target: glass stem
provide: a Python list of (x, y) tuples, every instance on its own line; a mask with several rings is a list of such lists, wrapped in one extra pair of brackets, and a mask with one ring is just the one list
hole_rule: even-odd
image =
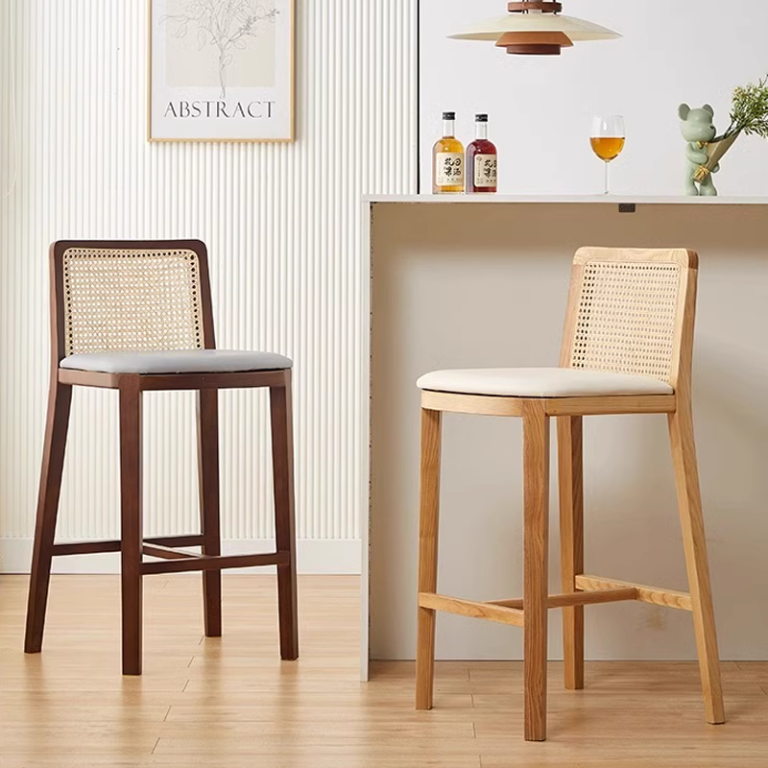
[(604, 186), (604, 194), (607, 195), (609, 194), (609, 166), (610, 164), (607, 160), (605, 163)]

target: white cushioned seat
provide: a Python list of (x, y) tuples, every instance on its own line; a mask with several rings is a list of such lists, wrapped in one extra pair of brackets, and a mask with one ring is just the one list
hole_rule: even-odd
[(668, 383), (647, 376), (581, 369), (559, 368), (507, 368), (503, 369), (467, 369), (434, 371), (421, 376), (416, 383), (419, 389), (466, 394), (518, 397), (580, 397), (622, 395), (670, 395), (675, 391)]
[(216, 373), (242, 372), (291, 369), (292, 359), (276, 353), (263, 352), (199, 349), (183, 350), (136, 352), (112, 352), (76, 354), (64, 358), (60, 363), (61, 368), (95, 372), (135, 374)]

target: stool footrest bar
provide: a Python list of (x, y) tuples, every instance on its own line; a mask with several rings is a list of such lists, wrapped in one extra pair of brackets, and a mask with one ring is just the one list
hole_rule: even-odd
[(149, 556), (169, 560), (192, 559), (200, 559), (206, 557), (200, 553), (178, 548), (169, 547), (151, 543), (144, 543), (142, 549), (143, 554)]
[(168, 547), (200, 546), (204, 544), (204, 536), (201, 534), (190, 534), (186, 535), (182, 535), (158, 537), (151, 537), (144, 540), (145, 544), (155, 544)]
[(470, 601), (429, 593), (420, 592), (418, 596), (419, 607), (452, 613), (472, 618), (486, 619), (500, 623), (522, 627), (524, 623), (524, 616), (522, 610), (488, 603)]
[(75, 542), (67, 542), (53, 545), (51, 553), (55, 556), (61, 556), (115, 552), (119, 552), (121, 548), (121, 544), (120, 540), (103, 540), (99, 541)]
[[(549, 609), (632, 600), (638, 600), (637, 588), (631, 586), (622, 588), (609, 589), (550, 595), (547, 601), (547, 608)], [(514, 608), (519, 610), (523, 610), (523, 601), (521, 597), (516, 599), (491, 601), (485, 604)]]
[[(121, 540), (97, 540), (96, 541), (74, 542), (65, 542), (53, 545), (52, 554), (56, 556), (68, 556), (72, 555), (117, 552), (121, 551)], [(146, 538), (144, 544), (157, 544), (165, 547), (194, 546), (201, 546), (204, 542), (204, 537), (200, 534)]]
[(224, 569), (272, 565), (287, 565), (290, 561), (290, 555), (286, 552), (278, 552), (276, 553), (235, 555), (225, 556), (208, 556), (186, 557), (179, 559), (142, 563), (141, 569), (142, 575), (177, 572), (218, 570)]
[(576, 588), (585, 592), (597, 592), (603, 590), (633, 588), (637, 593), (635, 599), (647, 603), (684, 610), (692, 611), (692, 601), (689, 593), (665, 589), (590, 575), (576, 575), (575, 580)]

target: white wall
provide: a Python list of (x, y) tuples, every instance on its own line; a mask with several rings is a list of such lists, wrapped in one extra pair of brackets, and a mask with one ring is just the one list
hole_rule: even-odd
[[(272, 348), (296, 358), (297, 509), (304, 568), (354, 571), (358, 556), (358, 513), (368, 493), (362, 475), (361, 402), (369, 395), (361, 378), (366, 322), (360, 268), (361, 192), (413, 192), (415, 163), (415, 0), (297, 0), (297, 142), (291, 145), (146, 144), (146, 0), (4, 0), (0, 5), (0, 550), (0, 570), (24, 569), (28, 562), (42, 440), (47, 379), (47, 244), (61, 237), (201, 237), (210, 245), (218, 338), (221, 346)], [(731, 87), (768, 70), (768, 54), (759, 34), (766, 28), (768, 9), (747, 0), (732, 0), (726, 23), (719, 23), (713, 0), (700, 1), (695, 15), (685, 3), (568, 0), (567, 12), (615, 27), (626, 35), (620, 42), (581, 45), (556, 60), (510, 57), (488, 45), (445, 40), (445, 35), (472, 20), (499, 14), (504, 0), (422, 0), (422, 142), (428, 151), (443, 108), (459, 109), (465, 135), (476, 110), (491, 111), (493, 135), (502, 152), (502, 188), (508, 191), (592, 191), (600, 185), (600, 169), (586, 142), (590, 116), (597, 111), (623, 111), (630, 133), (627, 150), (614, 169), (617, 192), (676, 192), (682, 148), (675, 119), (677, 101), (713, 102), (722, 120)], [(79, 392), (75, 403), (59, 530), (60, 538), (107, 538), (118, 533), (115, 400), (107, 393)], [(227, 393), (222, 414), (224, 534), (232, 546), (263, 545), (271, 535), (266, 414), (262, 395)], [(147, 408), (147, 529), (157, 534), (193, 528), (196, 514), (192, 406), (190, 397), (152, 395)], [(751, 194), (768, 192), (768, 147), (749, 138), (730, 151), (718, 180), (724, 193)], [(59, 567), (87, 567), (81, 559), (61, 559)], [(673, 31), (648, 33), (657, 18)]]
[[(616, 41), (581, 43), (555, 57), (511, 56), (491, 43), (451, 40), (446, 37), (485, 19), (505, 15), (505, 0), (421, 0), (421, 191), (431, 191), (430, 148), (441, 131), (441, 111), (457, 110), (459, 136), (466, 143), (474, 138), (473, 115), (480, 111), (490, 113), (490, 138), (497, 143), (500, 155), (500, 191), (512, 193), (601, 193), (603, 164), (592, 154), (588, 139), (593, 114), (624, 114), (628, 140), (623, 155), (612, 164), (613, 190), (621, 194), (679, 194), (682, 190), (684, 140), (679, 135), (677, 108), (682, 100), (697, 106), (709, 101), (715, 109), (715, 124), (722, 130), (727, 127), (732, 87), (754, 81), (768, 72), (768, 4), (747, 0), (675, 2), (664, 0), (565, 0), (563, 13), (596, 22), (624, 34)], [(757, 137), (740, 138), (724, 159), (715, 181), (722, 195), (768, 195), (768, 144)]]
[[(0, 122), (2, 189), (0, 202), (0, 569), (17, 570), (28, 567), (44, 423), (48, 366), (47, 245), (56, 238), (136, 238), (199, 237), (209, 244), (218, 341), (221, 347), (272, 349), (294, 357), (297, 501), (300, 569), (327, 571), (356, 570), (359, 566), (359, 510), (368, 490), (361, 477), (361, 402), (369, 395), (361, 378), (364, 328), (360, 241), (362, 192), (413, 192), (415, 172), (415, 0), (297, 1), (297, 141), (291, 145), (146, 143), (147, 0), (4, 0), (0, 5)], [(75, 398), (59, 528), (59, 538), (114, 538), (118, 531), (117, 434), (113, 393), (80, 391)], [(267, 421), (263, 393), (228, 393), (222, 396), (223, 534), (232, 547), (265, 546), (272, 533)], [(195, 530), (197, 512), (192, 399), (188, 396), (152, 395), (146, 410), (146, 529), (155, 534)], [(112, 568), (111, 559), (62, 558), (59, 568)]]

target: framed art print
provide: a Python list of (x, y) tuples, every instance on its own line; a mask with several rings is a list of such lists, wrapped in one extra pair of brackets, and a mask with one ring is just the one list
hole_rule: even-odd
[(148, 137), (150, 141), (289, 141), (293, 140), (294, 76), (294, 0), (149, 0), (149, 94)]

